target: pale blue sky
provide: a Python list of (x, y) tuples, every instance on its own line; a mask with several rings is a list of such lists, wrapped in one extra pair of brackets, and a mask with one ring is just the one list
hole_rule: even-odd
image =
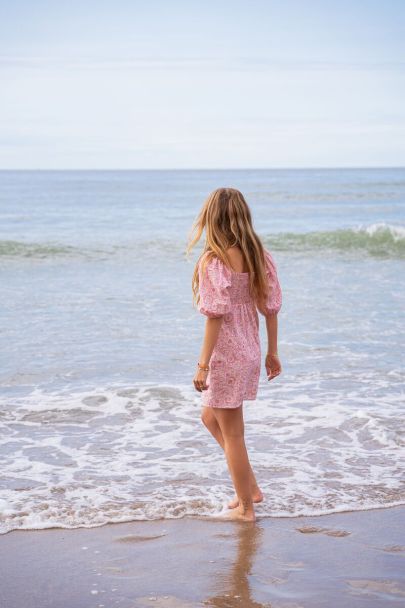
[(378, 166), (404, 166), (405, 158), (405, 1), (343, 0), (215, 1), (147, 0), (24, 1), (0, 2), (0, 168), (200, 168)]

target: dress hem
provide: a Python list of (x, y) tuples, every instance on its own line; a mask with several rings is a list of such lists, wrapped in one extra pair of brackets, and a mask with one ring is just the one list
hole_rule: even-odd
[(236, 409), (243, 405), (243, 400), (241, 403), (235, 406), (231, 405), (216, 405), (208, 403), (203, 403), (203, 407), (211, 407), (217, 409)]

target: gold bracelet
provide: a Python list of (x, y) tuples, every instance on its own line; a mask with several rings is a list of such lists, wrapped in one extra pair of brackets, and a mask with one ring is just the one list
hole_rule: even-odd
[(200, 370), (205, 371), (209, 371), (209, 367), (208, 365), (206, 366), (201, 366), (199, 362), (198, 361), (197, 365)]

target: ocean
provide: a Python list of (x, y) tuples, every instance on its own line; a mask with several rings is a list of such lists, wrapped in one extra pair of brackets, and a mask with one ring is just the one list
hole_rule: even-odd
[[(192, 381), (202, 340), (205, 318), (192, 306), (191, 278), (199, 247), (188, 260), (184, 252), (190, 228), (206, 196), (218, 186), (231, 186), (242, 190), (252, 210), (254, 226), (275, 259), (283, 292), (283, 306), (279, 316), (279, 346), (283, 375), (268, 383), (263, 365), (257, 401), (245, 401), (246, 441), (254, 469), (266, 499), (257, 508), (257, 517), (289, 517), (405, 505), (404, 361), (405, 305), (405, 169), (333, 170), (67, 171), (0, 171), (1, 368), (0, 373), (0, 533), (16, 529), (95, 526), (110, 522), (217, 515), (233, 493), (222, 451), (200, 422), (200, 394), (195, 392)], [(261, 316), (262, 349), (265, 353), (265, 323)]]

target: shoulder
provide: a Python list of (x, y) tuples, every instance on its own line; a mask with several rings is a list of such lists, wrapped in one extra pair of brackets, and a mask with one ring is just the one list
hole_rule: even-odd
[(198, 265), (200, 273), (212, 277), (220, 277), (224, 280), (230, 280), (231, 276), (231, 271), (221, 259), (212, 252), (207, 251), (200, 256)]
[(210, 251), (205, 251), (200, 257), (198, 263), (200, 267), (221, 268), (227, 269), (227, 267), (225, 263), (215, 253)]
[(266, 248), (264, 248), (264, 255), (266, 267), (268, 271), (277, 272), (277, 269), (275, 260), (272, 253)]
[(264, 256), (266, 261), (270, 261), (271, 262), (274, 264), (274, 258), (272, 253), (266, 248), (264, 248)]

